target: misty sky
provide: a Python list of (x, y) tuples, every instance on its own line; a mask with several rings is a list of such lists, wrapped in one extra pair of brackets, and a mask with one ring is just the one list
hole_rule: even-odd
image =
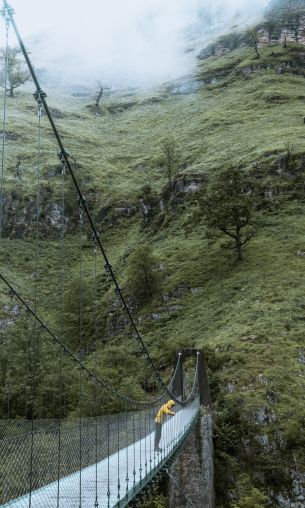
[[(189, 71), (194, 62), (184, 52), (193, 45), (186, 37), (190, 27), (198, 26), (200, 13), (208, 11), (215, 26), (221, 31), (237, 12), (243, 16), (266, 6), (267, 0), (213, 0), (212, 5), (207, 5), (207, 0), (109, 0), (88, 0), (84, 1), (72, 0), (11, 0), (11, 4), (15, 11), (15, 19), (27, 43), (37, 67), (46, 67), (78, 79), (87, 76), (91, 79), (110, 80), (124, 80), (131, 83), (144, 82), (159, 82), (182, 75)], [(202, 39), (205, 40), (205, 28), (202, 24)], [(3, 31), (1, 31), (1, 45), (3, 45)]]

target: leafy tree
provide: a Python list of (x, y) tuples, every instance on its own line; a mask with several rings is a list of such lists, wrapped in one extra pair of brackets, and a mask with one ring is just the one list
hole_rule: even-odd
[(153, 488), (148, 497), (144, 502), (140, 504), (140, 508), (165, 508), (168, 504), (167, 505), (167, 500), (165, 496), (162, 492), (161, 489), (156, 486), (156, 487)]
[(220, 37), (217, 40), (218, 43), (228, 48), (233, 51), (235, 49), (239, 47), (242, 41), (242, 34), (236, 31), (233, 31)]
[(260, 54), (258, 50), (259, 36), (258, 32), (252, 29), (248, 29), (246, 32), (245, 37), (244, 39), (246, 44), (254, 48), (254, 49), (256, 53), (256, 58), (258, 59), (260, 58)]
[(233, 508), (264, 508), (268, 506), (268, 500), (267, 496), (254, 486), (251, 480), (248, 475), (244, 474), (239, 478), (236, 486), (239, 498), (238, 502), (233, 504)]
[(228, 236), (233, 239), (237, 257), (239, 261), (243, 259), (243, 247), (252, 237), (255, 231), (253, 225), (253, 217), (256, 198), (256, 184), (250, 177), (246, 176), (240, 171), (236, 169), (229, 169), (221, 172), (213, 181), (209, 186), (205, 194), (201, 195), (200, 206), (210, 232), (215, 233), (215, 231)]
[(299, 42), (300, 31), (301, 21), (301, 13), (294, 9), (292, 11), (287, 14), (286, 21), (286, 26), (289, 31), (293, 32), (296, 42)]
[(262, 27), (267, 33), (268, 37), (268, 43), (270, 47), (272, 39), (274, 39), (278, 40), (280, 36), (281, 31), (281, 27), (277, 21), (271, 18), (266, 20)]
[(173, 178), (176, 167), (177, 155), (177, 144), (176, 139), (170, 135), (166, 137), (161, 141), (161, 149), (167, 177), (169, 189), (169, 198), (171, 197), (173, 189)]
[(5, 68), (7, 63), (7, 81), (6, 86), (10, 97), (14, 97), (14, 90), (25, 83), (30, 77), (30, 75), (23, 62), (19, 57), (22, 51), (17, 47), (9, 47), (7, 55), (6, 54), (6, 49), (1, 47), (0, 54), (0, 61), (1, 65), (0, 76), (0, 86), (5, 89)]
[(153, 299), (161, 294), (161, 274), (160, 263), (156, 256), (152, 253), (152, 246), (146, 244), (139, 246), (129, 258), (129, 267), (127, 271), (127, 286), (130, 293), (135, 299), (142, 306), (152, 301)]

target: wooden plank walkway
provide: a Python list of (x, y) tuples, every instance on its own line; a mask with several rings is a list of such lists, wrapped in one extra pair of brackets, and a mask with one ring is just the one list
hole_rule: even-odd
[[(186, 408), (181, 409), (163, 425), (160, 445), (162, 453), (154, 453), (154, 432), (149, 433), (146, 437), (124, 448), (99, 462), (61, 479), (59, 483), (54, 482), (32, 492), (31, 501), (31, 508), (95, 508), (111, 508), (117, 505), (120, 500), (120, 506), (125, 506), (126, 494), (130, 500), (143, 485), (149, 477), (153, 476), (189, 430), (198, 413), (200, 404), (198, 397)], [(11, 507), (18, 508), (29, 508), (29, 494), (9, 502), (1, 507), (6, 508)], [(96, 484), (98, 505), (95, 505), (96, 497)], [(59, 487), (59, 503), (57, 503)]]

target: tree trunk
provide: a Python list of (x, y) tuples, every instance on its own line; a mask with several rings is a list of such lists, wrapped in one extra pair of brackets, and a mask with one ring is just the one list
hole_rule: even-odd
[(14, 91), (13, 87), (10, 87), (9, 90), (9, 97), (14, 97)]
[(99, 103), (103, 94), (103, 87), (102, 87), (99, 92), (97, 96), (96, 102), (95, 105), (97, 107), (99, 107)]

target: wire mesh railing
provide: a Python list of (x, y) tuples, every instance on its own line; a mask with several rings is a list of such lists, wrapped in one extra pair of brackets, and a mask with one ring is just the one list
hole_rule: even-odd
[[(135, 490), (172, 451), (182, 438), (198, 411), (199, 400), (195, 398), (188, 408), (179, 409), (175, 417), (163, 425), (161, 444), (161, 453), (156, 453), (154, 447), (155, 409), (90, 418), (83, 418), (81, 430), (77, 419), (63, 421), (55, 420), (34, 420), (32, 475), (31, 481), (32, 491), (32, 506), (51, 506), (56, 496), (58, 476), (58, 464), (60, 468), (61, 497), (73, 499), (79, 495), (79, 480), (74, 473), (79, 474), (79, 462), (80, 446), (82, 450), (82, 471), (93, 466), (87, 479), (82, 482), (82, 496), (93, 496), (93, 489), (96, 461), (98, 461), (99, 473), (98, 483), (103, 486), (99, 497), (104, 499), (105, 506), (113, 506), (118, 492), (122, 491), (120, 497), (133, 497)], [(0, 425), (0, 505), (21, 507), (28, 496), (31, 446), (32, 436), (32, 425), (30, 421), (3, 420)], [(106, 489), (107, 479), (113, 488)], [(59, 432), (61, 445), (59, 449)]]
[[(96, 459), (100, 460), (106, 457), (110, 450), (111, 454), (117, 451), (117, 434), (121, 435), (121, 446), (123, 447), (133, 442), (134, 436), (140, 440), (143, 436), (143, 428), (139, 425), (140, 419), (137, 413), (133, 421), (133, 414), (128, 415), (127, 424), (125, 414), (82, 419), (81, 442), (80, 441), (80, 428), (78, 419), (65, 421), (53, 420), (34, 420), (34, 461), (32, 485), (34, 489), (57, 480), (57, 466), (59, 459), (59, 451), (58, 440), (60, 431), (61, 435), (60, 466), (61, 476), (66, 476), (79, 470), (79, 463), (80, 445), (82, 448), (82, 466), (86, 467), (95, 463)], [(30, 469), (31, 431), (32, 423), (28, 421), (5, 420), (0, 422), (0, 502), (3, 503), (27, 493), (29, 489), (29, 482), (28, 473)], [(107, 442), (108, 438), (108, 431), (110, 435), (110, 449)], [(132, 427), (135, 419), (135, 433)]]

